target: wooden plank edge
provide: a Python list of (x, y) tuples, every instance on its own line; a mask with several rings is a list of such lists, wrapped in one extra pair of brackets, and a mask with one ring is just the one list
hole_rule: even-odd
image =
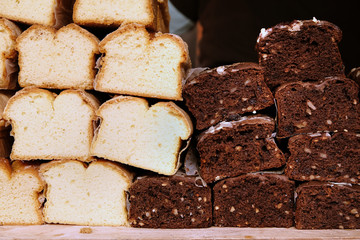
[(30, 226), (0, 226), (0, 239), (292, 239), (296, 240), (307, 239), (360, 239), (360, 229), (352, 230), (339, 230), (335, 229), (327, 230), (300, 230), (293, 228), (220, 228), (214, 227), (202, 229), (146, 229), (122, 227), (96, 227), (64, 225), (32, 225)]

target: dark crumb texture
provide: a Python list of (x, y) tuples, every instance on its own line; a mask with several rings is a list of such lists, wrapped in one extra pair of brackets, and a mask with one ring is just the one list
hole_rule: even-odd
[(295, 184), (283, 175), (271, 174), (265, 174), (257, 173), (255, 174), (249, 174), (234, 178), (231, 178), (217, 182), (213, 189), (214, 205), (214, 225), (221, 227), (293, 227), (294, 190)]
[(291, 179), (302, 181), (316, 180), (323, 181), (345, 182), (358, 184), (360, 181), (360, 134), (340, 132), (330, 136), (329, 134), (299, 135), (293, 137), (289, 139), (289, 148), (291, 155), (288, 160), (285, 171), (286, 175)]
[(259, 63), (264, 69), (265, 81), (272, 91), (279, 86), (286, 83), (307, 80), (319, 80), (325, 77), (340, 75), (344, 77), (344, 69), (338, 47), (342, 34), (341, 30), (333, 24), (326, 21), (315, 20), (310, 20), (300, 21), (296, 20), (290, 23), (279, 24), (271, 28), (261, 30), (256, 47), (259, 57)]
[(267, 86), (264, 81), (263, 71), (258, 64), (252, 63), (237, 63), (229, 66), (223, 66), (213, 69), (205, 71), (196, 77), (187, 81), (184, 87), (183, 96), (189, 110), (196, 119), (196, 129), (201, 130), (210, 127), (221, 121), (228, 120), (236, 120), (240, 115), (257, 110), (261, 110), (274, 104), (273, 96), (270, 90)]
[(356, 229), (360, 228), (360, 217), (359, 213), (360, 209), (360, 186), (348, 184), (339, 184), (316, 182), (310, 182), (302, 185), (297, 189), (296, 209), (295, 218), (295, 227), (299, 229)]
[(136, 180), (131, 187), (129, 191), (129, 200), (130, 204), (129, 215), (129, 222), (132, 227), (155, 228), (199, 228), (210, 227), (212, 223), (212, 209), (211, 188), (200, 186), (196, 183), (196, 178), (175, 175), (170, 177), (147, 177)]
[(278, 126), (277, 137), (289, 137), (296, 134), (303, 133), (311, 133), (321, 131), (327, 131), (334, 132), (339, 131), (360, 132), (360, 117), (359, 96), (359, 86), (351, 79), (336, 77), (330, 77), (321, 82), (309, 83), (298, 82), (287, 84), (281, 87), (276, 91), (275, 96), (278, 110), (277, 115)]
[(256, 171), (280, 167), (285, 164), (285, 157), (272, 138), (272, 134), (275, 130), (275, 124), (274, 120), (268, 117), (258, 116), (245, 117), (237, 121), (227, 122), (222, 122), (215, 126), (210, 128), (200, 136), (197, 146), (200, 156), (200, 174), (205, 181), (209, 183), (220, 180), (227, 177), (234, 177), (244, 173), (256, 172)]

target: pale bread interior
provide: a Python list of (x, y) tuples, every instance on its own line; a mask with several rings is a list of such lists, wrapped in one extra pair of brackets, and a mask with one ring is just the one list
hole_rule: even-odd
[(185, 72), (190, 65), (187, 46), (179, 37), (169, 34), (157, 34), (155, 38), (149, 34), (144, 27), (134, 24), (130, 24), (121, 27), (116, 31), (108, 35), (100, 44), (100, 51), (106, 54), (101, 61), (102, 66), (95, 82), (95, 89), (99, 91), (157, 98), (177, 100), (182, 100), (182, 82)]
[(172, 175), (177, 171), (178, 155), (182, 140), (187, 140), (192, 133), (192, 124), (185, 112), (172, 103), (161, 102), (149, 107), (145, 99), (130, 97), (125, 97), (119, 96), (103, 104), (99, 109), (97, 113), (101, 120), (97, 135), (94, 139), (91, 151), (93, 155), (107, 159), (146, 169), (166, 175)]
[(13, 167), (11, 167), (8, 160), (4, 159), (0, 159), (0, 225), (5, 224), (9, 224), (13, 225), (18, 224), (43, 224), (43, 218), (41, 212), (41, 204), (39, 200), (39, 193), (44, 189), (44, 185), (37, 171), (31, 166), (26, 166), (24, 163), (18, 162), (13, 163)]
[(50, 26), (54, 25), (55, 23), (54, 13), (57, 0), (1, 0), (0, 16), (2, 16), (13, 20), (25, 22), (30, 24), (34, 24), (36, 23), (45, 25)]
[(98, 39), (87, 31), (74, 24), (70, 24), (57, 31), (53, 28), (36, 25), (34, 25), (20, 35), (17, 41), (17, 49), (19, 52), (19, 64), (20, 68), (19, 77), (19, 85), (22, 87), (33, 86), (47, 88), (64, 89), (68, 88), (75, 89), (92, 89), (96, 73), (95, 69), (95, 56), (98, 52)]
[(93, 122), (95, 119), (95, 112), (96, 106), (89, 101), (90, 96), (79, 90), (67, 90), (60, 93), (57, 97), (49, 91), (35, 88), (25, 88), (12, 97), (5, 108), (3, 116), (5, 120), (10, 121), (12, 125), (12, 133), (15, 139), (11, 154), (11, 158), (21, 160), (44, 159), (76, 159), (86, 161), (90, 159), (89, 150), (93, 135)]
[(101, 0), (103, 1), (95, 0), (77, 0), (74, 7), (73, 17), (75, 22), (83, 23), (84, 22), (88, 22), (100, 24), (105, 24), (118, 23), (127, 23), (134, 22), (146, 25), (152, 24), (154, 20), (154, 16), (152, 6), (152, 0)]
[(41, 165), (41, 173), (47, 184), (47, 190), (45, 196), (47, 200), (44, 207), (44, 215), (46, 223), (76, 224), (81, 225), (127, 225), (126, 194), (131, 182), (131, 175), (122, 168), (114, 163), (102, 161), (98, 161), (92, 162), (87, 168), (80, 162), (71, 160), (58, 162), (53, 161), (47, 164)]

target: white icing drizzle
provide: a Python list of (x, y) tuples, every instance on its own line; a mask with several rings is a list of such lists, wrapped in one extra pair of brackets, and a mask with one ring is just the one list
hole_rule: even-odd
[(225, 66), (220, 66), (216, 68), (217, 73), (220, 75), (225, 75), (226, 74), (225, 70)]
[[(209, 134), (207, 133), (213, 134), (219, 131), (224, 128), (230, 128), (234, 126), (235, 125), (247, 120), (260, 120), (267, 121), (270, 123), (274, 122), (273, 121), (273, 119), (269, 117), (265, 116), (246, 116), (242, 117), (238, 120), (229, 122), (227, 121), (223, 121), (214, 126), (210, 127), (209, 129), (204, 132), (204, 134)], [(251, 122), (248, 123), (251, 124)]]
[(303, 24), (303, 22), (301, 21), (297, 21), (293, 23), (288, 27), (287, 27), (289, 31), (293, 32), (300, 31), (301, 27)]
[(318, 24), (320, 23), (319, 19), (318, 21), (314, 16), (312, 20), (312, 21)]

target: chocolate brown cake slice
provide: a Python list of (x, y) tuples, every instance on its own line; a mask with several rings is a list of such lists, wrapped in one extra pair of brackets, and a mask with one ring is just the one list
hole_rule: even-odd
[(356, 229), (360, 228), (360, 186), (358, 185), (336, 183), (318, 182), (308, 182), (298, 187), (296, 191), (297, 196), (296, 201), (295, 223), (295, 227), (299, 229)]
[(204, 71), (197, 76), (188, 80), (185, 84), (183, 94), (186, 104), (188, 108), (196, 120), (196, 128), (200, 130), (207, 128), (216, 124), (221, 121), (228, 120), (233, 120), (243, 114), (266, 108), (274, 104), (273, 95), (267, 86), (264, 82), (263, 70), (255, 63), (237, 63), (232, 65), (224, 66)]
[(347, 132), (338, 132), (331, 136), (329, 133), (321, 133), (306, 135), (297, 135), (289, 139), (289, 148), (291, 155), (288, 160), (285, 170), (286, 175), (291, 179), (302, 181), (316, 180), (323, 181), (345, 182), (358, 184), (360, 181), (360, 134), (358, 134)]
[(182, 175), (175, 175), (170, 177), (160, 176), (149, 176), (137, 179), (130, 188), (129, 193), (129, 200), (130, 204), (129, 211), (129, 222), (132, 227), (157, 228), (199, 228), (210, 227), (212, 223), (212, 207), (211, 188), (203, 185), (202, 180), (198, 178)]
[(209, 183), (228, 177), (234, 177), (244, 173), (256, 172), (256, 171), (280, 167), (285, 164), (285, 158), (283, 154), (276, 144), (272, 135), (275, 130), (275, 122), (271, 117), (261, 116), (242, 117), (240, 120), (228, 122), (222, 122), (202, 133), (199, 138), (197, 146), (200, 156), (200, 174), (205, 181)]
[(267, 29), (262, 29), (257, 41), (256, 47), (259, 57), (259, 63), (264, 69), (265, 81), (272, 91), (279, 86), (286, 83), (307, 80), (319, 80), (325, 77), (338, 75), (344, 76), (344, 69), (339, 50), (338, 45), (342, 37), (342, 31), (335, 25), (326, 21), (320, 21), (315, 19), (311, 20), (296, 20), (290, 23), (282, 23)]
[(329, 77), (320, 82), (298, 82), (286, 84), (279, 88), (275, 93), (275, 97), (277, 105), (277, 118), (278, 126), (277, 137), (283, 138), (302, 133), (311, 133), (321, 131), (329, 131), (334, 132), (339, 131), (360, 132), (360, 116), (359, 93), (359, 86), (353, 80), (342, 77)]
[(214, 225), (221, 227), (293, 227), (293, 221), (294, 193), (295, 183), (283, 175), (264, 173), (252, 173), (233, 178), (225, 179), (215, 184), (213, 189), (214, 205)]

